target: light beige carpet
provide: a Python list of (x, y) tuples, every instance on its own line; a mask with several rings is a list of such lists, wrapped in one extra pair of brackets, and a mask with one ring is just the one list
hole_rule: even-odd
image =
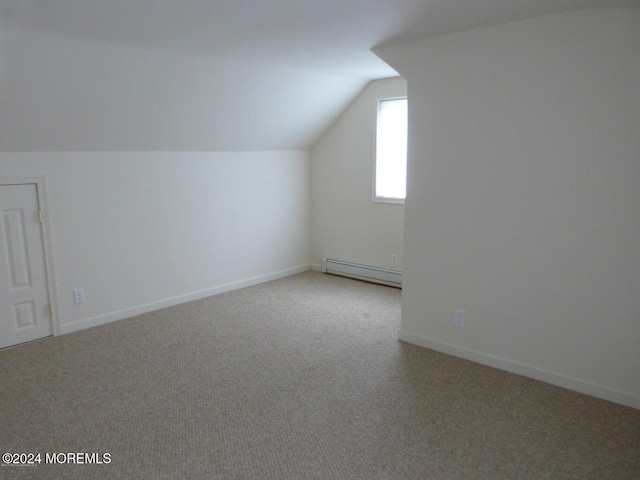
[[(640, 411), (590, 397), (396, 341), (400, 312), (400, 290), (310, 272), (67, 335), (0, 351), (0, 447), (3, 452), (42, 452), (42, 464), (31, 467), (0, 467), (0, 478), (225, 479), (568, 479), (640, 480)], [(44, 454), (55, 452), (110, 453), (109, 465), (45, 465)]]

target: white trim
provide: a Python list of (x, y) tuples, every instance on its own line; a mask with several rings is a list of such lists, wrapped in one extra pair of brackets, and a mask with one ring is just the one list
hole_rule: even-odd
[(404, 205), (406, 200), (406, 199), (391, 198), (385, 197), (376, 197), (375, 194), (375, 190), (373, 194), (374, 196), (372, 200), (373, 203), (389, 204)]
[(150, 303), (126, 309), (68, 324), (62, 325), (61, 330), (61, 334), (67, 334), (131, 317), (168, 307), (239, 289), (282, 278), (307, 271), (311, 268), (309, 264), (305, 264), (298, 266), (264, 275), (225, 284), (211, 288), (173, 297)]
[(561, 387), (634, 408), (640, 409), (640, 395), (630, 392), (616, 389), (537, 367), (512, 361), (507, 359), (461, 347), (427, 337), (399, 330), (397, 336), (398, 340), (434, 350), (499, 369), (538, 380)]
[(54, 253), (51, 231), (50, 218), (47, 198), (46, 183), (46, 179), (44, 175), (0, 175), (0, 185), (36, 185), (37, 199), (39, 208), (43, 213), (44, 220), (41, 224), (41, 229), (44, 253), (44, 258), (46, 273), (46, 282), (49, 301), (51, 308), (51, 323), (54, 337), (61, 333), (60, 320), (58, 314), (58, 302), (56, 284), (54, 269)]

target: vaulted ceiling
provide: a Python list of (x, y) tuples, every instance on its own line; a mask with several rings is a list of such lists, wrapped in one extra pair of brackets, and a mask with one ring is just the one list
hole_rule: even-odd
[(616, 7), (640, 7), (639, 0), (157, 0), (0, 0), (0, 151), (49, 150), (257, 150), (310, 148), (318, 137), (369, 80), (397, 75), (394, 71), (370, 51), (373, 47), (581, 8)]

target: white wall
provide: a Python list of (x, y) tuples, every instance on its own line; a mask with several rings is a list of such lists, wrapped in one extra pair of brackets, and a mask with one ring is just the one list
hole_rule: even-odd
[[(8, 68), (7, 53), (7, 29), (3, 27), (1, 16), (0, 18), (0, 106), (6, 106), (7, 104), (6, 100), (7, 90), (7, 72)], [(2, 138), (3, 134), (8, 128), (8, 114), (4, 113), (0, 113), (0, 139)], [(0, 141), (0, 148), (1, 146), (1, 139)]]
[[(0, 175), (45, 175), (48, 209), (46, 213), (52, 238), (57, 320), (63, 333), (111, 321), (154, 309), (308, 269), (310, 237), (310, 161), (308, 151), (273, 151), (265, 152), (80, 152), (0, 153)], [(72, 288), (85, 288), (87, 302), (82, 305), (73, 305)]]
[[(364, 80), (331, 77), (219, 56), (195, 55), (114, 44), (21, 29), (0, 18), (0, 153), (0, 175), (42, 175), (46, 178), (55, 280), (53, 301), (58, 332), (64, 333), (180, 302), (307, 269), (310, 249), (310, 154), (306, 149), (343, 104), (359, 90)], [(87, 304), (73, 306), (71, 290), (85, 287)], [(310, 108), (318, 113), (314, 117), (307, 115)]]
[[(376, 51), (408, 80), (410, 103), (410, 138), (409, 189), (406, 212), (403, 312), (400, 338), (640, 408), (640, 152), (640, 11), (620, 9), (572, 12), (413, 42)], [(454, 309), (467, 311), (467, 326), (462, 329), (453, 326)]]
[(2, 26), (0, 17), (0, 76), (0, 109), (4, 123), (0, 132), (0, 151), (231, 151), (309, 149), (321, 133), (364, 86), (367, 80), (306, 71), (269, 63), (218, 55), (198, 55), (109, 43)]
[(391, 267), (391, 254), (398, 254), (400, 264), (398, 268), (402, 268), (404, 217), (404, 205), (372, 203), (372, 194), (376, 107), (377, 96), (389, 97), (406, 95), (406, 81), (401, 77), (372, 81), (322, 136), (312, 150), (312, 264), (318, 269), (324, 256), (384, 267)]

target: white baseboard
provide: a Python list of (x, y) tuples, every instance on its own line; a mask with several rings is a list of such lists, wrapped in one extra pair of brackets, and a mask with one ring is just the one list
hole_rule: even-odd
[(426, 337), (399, 330), (398, 335), (398, 340), (434, 350), (492, 367), (552, 384), (558, 386), (634, 408), (640, 409), (640, 395), (596, 384), (583, 380), (533, 366), (516, 362), (492, 355), (463, 348), (458, 346)]
[(306, 264), (264, 275), (222, 285), (211, 288), (173, 297), (127, 309), (122, 310), (60, 326), (60, 334), (67, 334), (146, 313), (168, 307), (239, 289), (282, 278), (310, 270), (310, 265)]

